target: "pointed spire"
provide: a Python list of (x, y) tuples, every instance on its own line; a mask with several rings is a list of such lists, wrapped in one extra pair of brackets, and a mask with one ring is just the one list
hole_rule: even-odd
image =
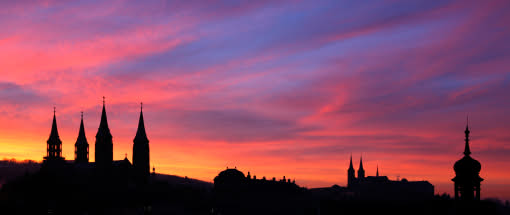
[(358, 178), (361, 179), (365, 178), (365, 172), (363, 168), (362, 159), (362, 155), (360, 158), (360, 163), (358, 171)]
[(102, 110), (101, 119), (98, 131), (96, 135), (96, 137), (101, 136), (111, 137), (112, 136), (109, 129), (108, 125), (106, 112), (105, 107), (105, 98), (103, 95), (103, 106)]
[(378, 166), (377, 164), (376, 176), (378, 177), (379, 175)]
[(470, 135), (469, 124), (468, 118), (467, 116), (467, 121), (465, 133), (465, 146), (464, 155), (469, 156), (471, 154), (469, 144), (469, 133)]
[(52, 127), (49, 139), (48, 140), (48, 141), (53, 140), (60, 140), (59, 137), (57, 126), (56, 117), (56, 109), (54, 106), (54, 114), (53, 118)]
[(105, 109), (105, 98), (103, 95), (103, 105), (101, 118), (100, 127), (101, 129), (101, 127), (108, 128), (107, 117)]
[(363, 170), (362, 157), (361, 155), (360, 157), (360, 161), (359, 170)]
[(89, 154), (88, 150), (89, 146), (88, 142), (86, 138), (84, 127), (83, 116), (83, 111), (81, 111), (81, 120), (80, 125), (79, 132), (75, 145), (75, 162), (79, 163), (84, 162), (84, 163), (88, 163), (89, 159)]
[(145, 129), (143, 115), (143, 103), (140, 103), (140, 114), (138, 127), (136, 135), (134, 139), (135, 142), (141, 141), (148, 142), (148, 140)]
[(56, 159), (61, 159), (61, 150), (62, 142), (59, 137), (56, 120), (56, 109), (54, 106), (54, 112), (51, 131), (50, 135), (47, 141), (47, 156), (43, 159), (47, 159), (51, 160)]
[(352, 152), (350, 158), (349, 170), (351, 169), (355, 169), (353, 168), (352, 157)]
[(87, 141), (84, 128), (83, 117), (83, 110), (81, 113), (81, 120), (80, 124), (79, 133), (76, 143), (77, 145), (80, 144), (84, 144), (82, 143), (88, 144)]

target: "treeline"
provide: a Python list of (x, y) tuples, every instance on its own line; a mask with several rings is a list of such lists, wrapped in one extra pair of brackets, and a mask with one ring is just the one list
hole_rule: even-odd
[(0, 161), (0, 187), (7, 182), (13, 180), (18, 177), (21, 176), (26, 175), (37, 172), (40, 168), (41, 167), (41, 163), (33, 160), (24, 160), (8, 159), (4, 158), (4, 159)]

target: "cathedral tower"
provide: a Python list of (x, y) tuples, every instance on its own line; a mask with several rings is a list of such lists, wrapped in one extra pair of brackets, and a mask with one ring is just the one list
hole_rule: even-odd
[(149, 141), (146, 134), (144, 123), (142, 105), (141, 103), (141, 108), (139, 120), (138, 127), (135, 137), (133, 141), (133, 166), (138, 176), (145, 178), (149, 177), (150, 171), (150, 164), (149, 145)]
[(365, 172), (363, 168), (362, 159), (362, 157), (360, 157), (360, 163), (358, 171), (358, 179), (360, 180), (364, 178), (365, 178)]
[(458, 161), (454, 165), (454, 169), (456, 176), (452, 180), (454, 184), (455, 199), (465, 201), (480, 200), (480, 182), (484, 180), (478, 175), (481, 169), (481, 164), (476, 160), (470, 157), (469, 136), (470, 131), (467, 124), (465, 132), (465, 144), (464, 157)]
[(85, 135), (83, 119), (83, 111), (81, 114), (81, 121), (79, 130), (79, 134), (75, 144), (75, 162), (78, 163), (88, 163), (89, 161), (89, 145)]
[(95, 161), (97, 167), (108, 167), (112, 165), (113, 159), (113, 147), (112, 136), (109, 129), (107, 119), (105, 108), (105, 99), (103, 96), (103, 105), (101, 119), (97, 134), (96, 133), (95, 152)]
[(347, 186), (350, 187), (352, 186), (356, 178), (355, 177), (355, 171), (353, 167), (352, 160), (352, 154), (350, 158), (350, 163), (348, 171), (348, 182)]
[(59, 137), (56, 121), (55, 107), (54, 110), (54, 114), (53, 119), (52, 126), (49, 138), (47, 141), (47, 153), (46, 157), (44, 157), (45, 162), (51, 162), (55, 161), (64, 160), (62, 156), (62, 142)]

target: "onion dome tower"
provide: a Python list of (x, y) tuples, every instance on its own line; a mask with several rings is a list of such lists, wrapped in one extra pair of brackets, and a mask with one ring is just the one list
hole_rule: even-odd
[(478, 175), (481, 169), (481, 163), (470, 157), (469, 136), (470, 132), (467, 124), (465, 132), (465, 144), (464, 157), (456, 162), (454, 165), (454, 169), (456, 176), (452, 180), (454, 184), (455, 199), (458, 200), (465, 201), (480, 200), (480, 182), (484, 180)]
[(81, 121), (79, 130), (79, 134), (76, 141), (75, 146), (75, 163), (88, 163), (89, 161), (89, 145), (85, 135), (83, 119), (83, 112), (81, 112)]
[(56, 111), (54, 107), (54, 114), (53, 119), (52, 126), (49, 138), (47, 141), (47, 154), (45, 158), (44, 156), (44, 160), (47, 164), (48, 162), (61, 161), (65, 159), (62, 156), (62, 142), (59, 137), (57, 126), (56, 117)]
[(109, 129), (107, 119), (105, 108), (105, 97), (103, 97), (103, 105), (101, 119), (99, 127), (96, 135), (95, 150), (95, 158), (96, 166), (100, 168), (107, 167), (111, 166), (113, 161), (113, 147), (112, 136)]
[(138, 176), (143, 178), (147, 178), (150, 173), (150, 164), (149, 145), (149, 141), (146, 134), (144, 123), (143, 113), (142, 106), (142, 102), (141, 105), (140, 114), (138, 128), (135, 137), (133, 141), (133, 166)]
[(352, 186), (356, 178), (355, 177), (355, 171), (353, 167), (352, 160), (352, 154), (350, 158), (350, 163), (348, 171), (348, 182), (347, 186), (350, 187)]

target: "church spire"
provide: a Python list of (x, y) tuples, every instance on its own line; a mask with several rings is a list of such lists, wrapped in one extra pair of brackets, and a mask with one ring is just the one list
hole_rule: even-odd
[(111, 135), (108, 124), (107, 119), (107, 117), (105, 109), (105, 98), (103, 95), (103, 105), (102, 110), (101, 119), (98, 131), (96, 135), (96, 137), (99, 135), (109, 137), (111, 137)]
[(79, 141), (80, 144), (81, 143), (87, 143), (87, 140), (85, 134), (83, 119), (83, 112), (81, 112), (81, 120), (80, 125), (78, 138), (77, 139), (77, 145)]
[(351, 153), (350, 160), (349, 170), (351, 169), (355, 169), (353, 167), (352, 159), (352, 155)]
[(474, 159), (470, 155), (471, 153), (469, 145), (469, 136), (470, 132), (469, 127), (469, 122), (467, 118), (467, 123), (465, 133), (465, 143), (464, 156), (454, 164), (455, 177), (451, 180), (455, 182), (454, 183), (455, 200), (462, 200), (468, 202), (475, 200), (480, 200), (480, 182), (484, 180), (479, 175), (481, 168), (480, 162)]
[(377, 164), (376, 176), (378, 177), (379, 175), (378, 166)]
[(52, 126), (50, 136), (48, 140), (48, 141), (52, 140), (56, 140), (60, 141), (60, 140), (57, 127), (56, 116), (56, 109), (54, 106), (54, 112)]
[(149, 141), (147, 137), (144, 124), (143, 111), (143, 103), (140, 103), (140, 114), (137, 132), (133, 141), (133, 166), (136, 172), (137, 177), (143, 182), (146, 182), (150, 173), (150, 158), (149, 145)]
[(470, 132), (469, 127), (469, 122), (467, 117), (467, 121), (465, 133), (465, 146), (464, 155), (469, 156), (471, 154), (469, 144), (469, 136)]
[(143, 103), (140, 103), (140, 114), (138, 126), (136, 134), (134, 140), (135, 142), (139, 140), (146, 141), (148, 142), (148, 140), (145, 129), (143, 115)]
[(75, 145), (75, 162), (80, 163), (78, 162), (83, 162), (87, 163), (89, 161), (88, 150), (89, 146), (85, 133), (83, 119), (83, 110), (81, 113), (81, 121), (80, 125), (79, 132)]
[(365, 172), (363, 168), (362, 159), (362, 155), (360, 158), (360, 163), (358, 171), (358, 178), (361, 179), (365, 177)]
[(107, 167), (111, 166), (113, 159), (113, 145), (112, 136), (109, 129), (108, 125), (106, 112), (105, 107), (105, 98), (103, 95), (103, 105), (100, 124), (96, 136), (95, 149), (95, 154), (96, 166), (101, 167), (99, 168)]
[(362, 157), (361, 155), (360, 160), (359, 170), (363, 170)]
[(348, 172), (348, 181), (347, 186), (350, 187), (352, 186), (356, 179), (355, 176), (355, 171), (353, 167), (352, 160), (352, 154), (351, 152), (350, 161), (349, 168), (347, 172)]
[(44, 158), (47, 160), (57, 160), (62, 159), (61, 154), (62, 148), (61, 150), (62, 142), (59, 137), (57, 126), (56, 117), (56, 109), (54, 106), (54, 112), (51, 131), (50, 135), (47, 141), (47, 156)]

